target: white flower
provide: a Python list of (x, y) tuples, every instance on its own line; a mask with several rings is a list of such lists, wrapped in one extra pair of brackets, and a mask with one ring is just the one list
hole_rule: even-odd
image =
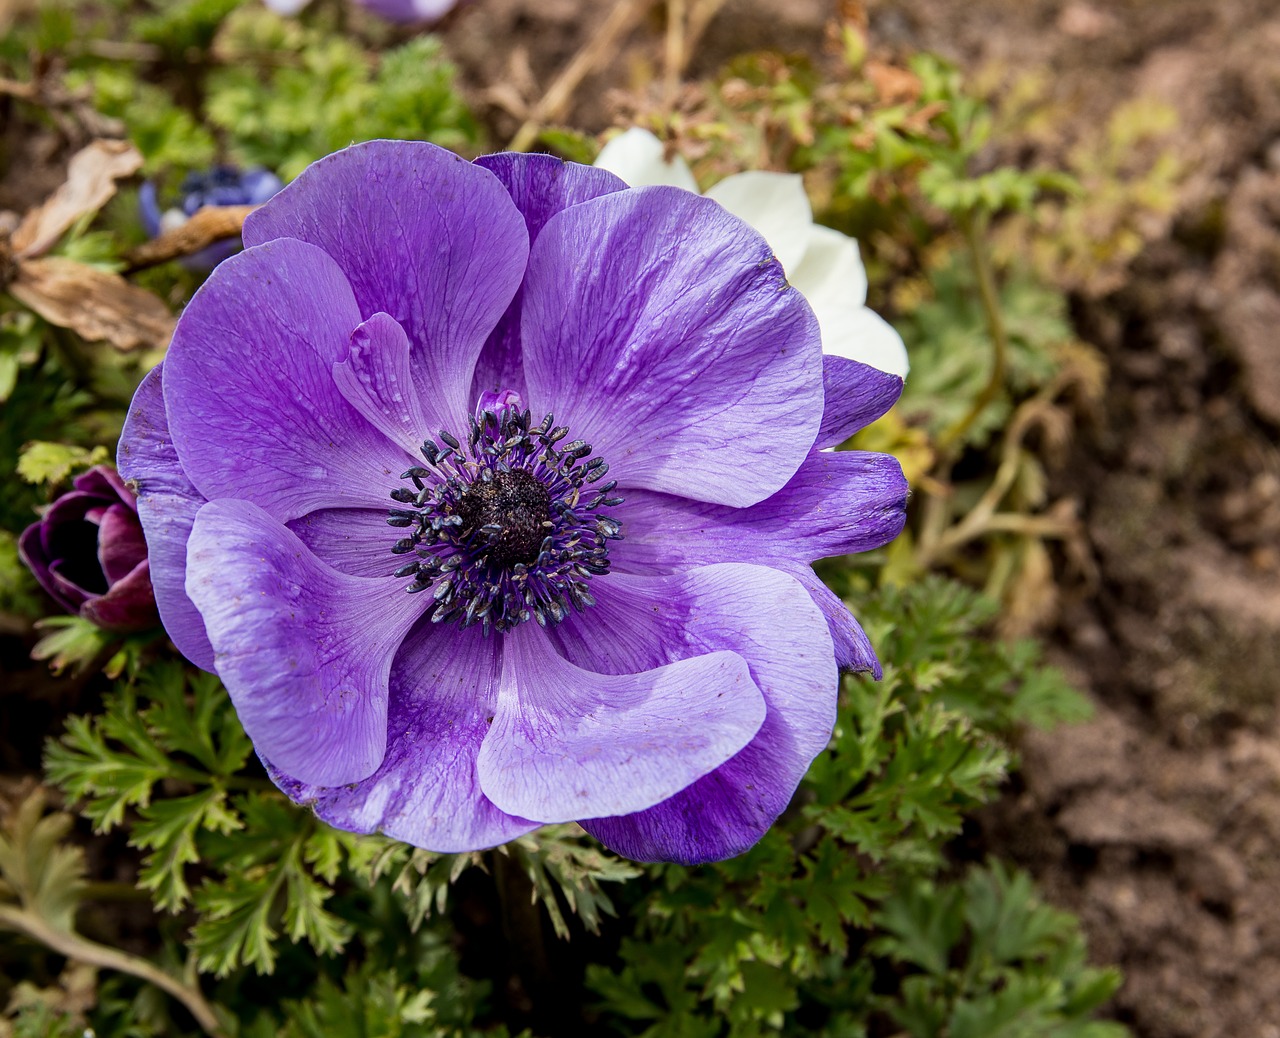
[[(863, 362), (891, 373), (906, 376), (909, 364), (902, 338), (884, 319), (866, 307), (867, 277), (855, 240), (835, 230), (814, 223), (811, 207), (799, 175), (754, 171), (728, 176), (705, 193), (760, 232), (772, 247), (793, 286), (804, 294), (818, 318), (825, 353)], [(608, 142), (594, 165), (611, 171), (632, 186), (670, 185), (697, 192), (697, 185), (687, 164), (678, 156), (667, 162), (662, 142), (648, 130), (632, 128)]]

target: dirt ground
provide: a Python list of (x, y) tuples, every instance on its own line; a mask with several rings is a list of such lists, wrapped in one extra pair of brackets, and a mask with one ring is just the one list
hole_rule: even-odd
[[(1052, 98), (1080, 129), (1099, 124), (1130, 98), (1151, 97), (1176, 109), (1175, 154), (1186, 167), (1175, 206), (1113, 289), (1071, 299), (1078, 332), (1105, 353), (1112, 376), (1098, 426), (1082, 432), (1054, 490), (1079, 502), (1101, 579), (1089, 587), (1067, 588), (1055, 636), (1057, 659), (1095, 699), (1098, 716), (1088, 725), (1025, 740), (1023, 774), (1007, 798), (981, 820), (985, 847), (1030, 867), (1052, 898), (1082, 915), (1096, 960), (1121, 964), (1128, 978), (1113, 1011), (1143, 1038), (1280, 1038), (1280, 562), (1280, 1), (1267, 0), (877, 0), (868, 4), (874, 41), (893, 48), (938, 50), (969, 70), (1048, 71)], [(599, 20), (599, 9), (578, 0), (485, 0), (459, 12), (449, 42), (469, 78), (499, 108), (510, 107), (511, 90), (537, 92)], [(835, 4), (818, 0), (729, 0), (708, 32), (694, 71), (744, 47), (778, 46), (819, 53), (822, 25)], [(608, 125), (608, 88), (623, 86), (641, 54), (589, 78), (573, 120), (587, 128)], [(494, 39), (515, 40), (502, 68), (494, 59)], [(1055, 161), (1042, 140), (1027, 149), (1033, 160)]]

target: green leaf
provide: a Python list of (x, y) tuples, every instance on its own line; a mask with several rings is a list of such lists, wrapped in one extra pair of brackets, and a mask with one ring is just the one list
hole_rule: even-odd
[(43, 441), (34, 441), (23, 448), (16, 469), (18, 475), (27, 482), (33, 484), (58, 484), (64, 482), (74, 469), (86, 469), (109, 460), (109, 453), (105, 447), (99, 446), (91, 450), (75, 445)]
[(58, 930), (70, 931), (82, 895), (85, 866), (83, 849), (66, 841), (73, 827), (73, 816), (59, 810), (45, 815), (46, 798), (44, 789), (37, 787), (11, 811), (0, 834), (0, 898), (15, 898), (24, 909), (36, 915)]

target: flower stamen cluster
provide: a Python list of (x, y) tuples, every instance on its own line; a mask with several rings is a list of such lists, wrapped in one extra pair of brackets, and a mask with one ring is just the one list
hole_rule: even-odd
[(616, 479), (591, 487), (606, 475), (610, 466), (580, 439), (556, 447), (569, 434), (566, 426), (555, 426), (552, 413), (533, 428), (531, 412), (508, 404), (472, 418), (466, 444), (444, 429), (420, 448), (428, 466), (414, 466), (401, 475), (415, 487), (392, 490), (392, 499), (411, 508), (389, 510), (388, 525), (412, 531), (392, 546), (392, 554), (418, 556), (395, 571), (395, 577), (413, 577), (405, 591), (416, 594), (432, 588), (431, 620), (435, 623), (456, 622), (461, 628), (481, 624), (484, 634), (502, 633), (532, 618), (543, 628), (561, 623), (573, 608), (581, 611), (595, 602), (587, 582), (610, 571), (608, 541), (622, 538), (621, 524), (606, 512), (623, 501), (615, 495)]

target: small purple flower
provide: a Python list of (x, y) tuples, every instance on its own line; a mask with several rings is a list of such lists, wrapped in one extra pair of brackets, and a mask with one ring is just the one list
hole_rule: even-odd
[(78, 614), (108, 631), (127, 632), (155, 626), (159, 619), (152, 590), (145, 538), (139, 520), (136, 498), (111, 466), (98, 466), (76, 477), (73, 490), (60, 496), (46, 511), (40, 521), (26, 528), (19, 541), (19, 554), (44, 589), (69, 613)]
[[(459, 0), (356, 0), (361, 5), (389, 20), (404, 23), (438, 20), (456, 5)], [(280, 14), (288, 16), (296, 14), (309, 4), (311, 0), (265, 0), (268, 7)]]
[[(208, 206), (256, 205), (264, 203), (283, 187), (282, 181), (268, 170), (257, 168), (242, 171), (226, 166), (216, 166), (206, 172), (189, 174), (181, 184), (181, 204), (161, 211), (155, 183), (148, 180), (139, 188), (139, 206), (142, 223), (152, 238), (182, 225), (201, 208)], [(183, 265), (193, 270), (209, 270), (240, 249), (240, 242), (230, 240), (217, 243), (183, 260)]]
[(731, 856), (755, 844), (782, 810), (834, 724), (838, 666), (879, 672), (868, 640), (843, 604), (814, 577), (812, 560), (879, 547), (901, 531), (907, 486), (893, 457), (825, 450), (889, 409), (902, 378), (821, 351), (817, 321), (758, 233), (711, 200), (668, 187), (629, 189), (611, 173), (541, 155), (499, 154), (470, 163), (427, 143), (371, 141), (320, 160), (245, 222), (246, 251), (220, 265), (184, 311), (165, 362), (139, 386), (120, 445), (120, 470), (137, 485), (162, 620), (183, 653), (222, 678), (248, 733), (281, 789), (338, 828), (384, 833), (441, 852), (492, 847), (545, 823), (577, 820), (610, 848), (636, 859), (700, 862)]

